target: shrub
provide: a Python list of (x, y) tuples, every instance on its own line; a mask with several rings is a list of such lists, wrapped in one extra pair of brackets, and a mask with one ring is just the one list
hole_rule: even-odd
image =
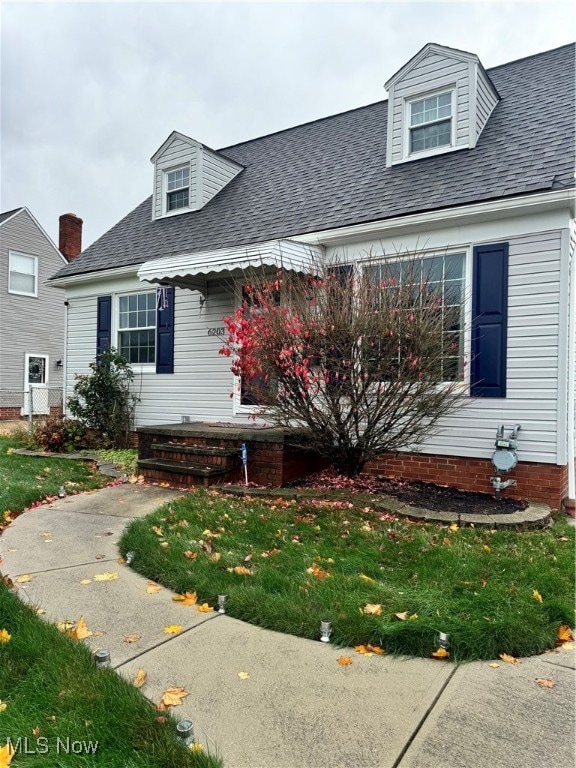
[(77, 382), (74, 389), (74, 395), (68, 400), (68, 408), (85, 426), (98, 434), (102, 447), (130, 447), (133, 427), (135, 406), (139, 399), (129, 391), (134, 378), (130, 364), (113, 347), (98, 355), (90, 365), (91, 373), (86, 375), (76, 375)]
[(93, 441), (85, 426), (79, 421), (61, 416), (53, 416), (39, 422), (33, 427), (32, 442), (34, 446), (47, 451), (58, 452), (70, 452), (91, 447)]

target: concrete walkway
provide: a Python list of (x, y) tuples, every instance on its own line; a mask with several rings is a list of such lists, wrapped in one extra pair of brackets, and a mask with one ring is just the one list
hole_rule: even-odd
[[(147, 593), (148, 582), (118, 562), (117, 541), (130, 519), (143, 516), (177, 494), (154, 486), (122, 485), (60, 500), (22, 515), (0, 536), (1, 571), (14, 579), (27, 573), (32, 579), (20, 585), (24, 598), (46, 610), (45, 618), (54, 621), (85, 619), (90, 631), (101, 633), (86, 640), (93, 648), (109, 647), (115, 669), (131, 680), (140, 667), (149, 673), (143, 692), (156, 704), (165, 688), (183, 686), (190, 694), (173, 715), (192, 719), (204, 747), (223, 756), (226, 768), (489, 768), (567, 766), (574, 765), (575, 651), (562, 650), (492, 669), (485, 661), (458, 666), (434, 660), (360, 656), (353, 651), (263, 630), (219, 614), (202, 614), (173, 602), (169, 590)], [(183, 624), (184, 632), (173, 637), (162, 630), (170, 624)], [(343, 654), (352, 656), (353, 665), (342, 669), (335, 660)], [(540, 688), (534, 678), (553, 679), (555, 688)], [(94, 582), (95, 575), (117, 573), (118, 579)], [(140, 635), (134, 643), (124, 641), (130, 635)], [(246, 671), (250, 677), (242, 680), (237, 673)]]

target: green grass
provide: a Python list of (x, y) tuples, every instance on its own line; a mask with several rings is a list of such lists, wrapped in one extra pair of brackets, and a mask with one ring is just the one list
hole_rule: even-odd
[(11, 449), (19, 447), (17, 442), (9, 438), (0, 437), (0, 521), (4, 512), (9, 511), (16, 513), (43, 499), (47, 496), (56, 495), (62, 485), (68, 493), (102, 487), (108, 479), (94, 471), (88, 462), (54, 458), (44, 459), (6, 453)]
[[(0, 583), (0, 629), (6, 629), (11, 635), (9, 642), (0, 645), (0, 698), (7, 706), (0, 714), (0, 748), (9, 737), (14, 745), (20, 737), (29, 737), (28, 748), (48, 748), (45, 754), (16, 753), (12, 765), (16, 768), (23, 766), (49, 768), (176, 768), (216, 768), (222, 764), (210, 755), (189, 752), (175, 736), (175, 720), (170, 717), (163, 724), (155, 719), (161, 714), (148, 702), (136, 688), (111, 671), (97, 669), (89, 650), (79, 642), (69, 639), (54, 627), (38, 618), (33, 610), (14, 596)], [(98, 742), (97, 751), (91, 755), (56, 753), (57, 738), (74, 741)], [(46, 741), (37, 743), (33, 732)]]
[(98, 450), (98, 454), (103, 461), (111, 462), (115, 464), (118, 469), (121, 469), (132, 475), (137, 474), (138, 464), (138, 453), (136, 449), (103, 449)]
[[(228, 594), (228, 614), (256, 625), (317, 640), (321, 617), (333, 621), (333, 641), (341, 645), (380, 644), (390, 653), (429, 656), (434, 649), (436, 631), (450, 633), (453, 659), (489, 659), (504, 653), (520, 656), (541, 652), (554, 646), (559, 624), (574, 625), (574, 529), (559, 519), (550, 530), (518, 533), (513, 531), (464, 528), (454, 531), (446, 526), (410, 522), (404, 519), (381, 520), (373, 510), (317, 506), (309, 502), (292, 503), (232, 498), (200, 490), (178, 499), (145, 518), (131, 522), (120, 543), (122, 553), (136, 552), (132, 568), (178, 592), (197, 591), (199, 600), (214, 605), (219, 592)], [(322, 580), (306, 572), (314, 563), (331, 574)], [(368, 604), (382, 605), (382, 615), (366, 615), (361, 610)], [(252, 575), (238, 575), (227, 569), (249, 565)], [(406, 611), (418, 617), (403, 621), (393, 615)], [(207, 543), (220, 556), (218, 561), (206, 551)], [(185, 556), (184, 551), (198, 553), (195, 561)], [(535, 589), (542, 595), (542, 603), (532, 595)], [(157, 525), (162, 535), (152, 531)]]

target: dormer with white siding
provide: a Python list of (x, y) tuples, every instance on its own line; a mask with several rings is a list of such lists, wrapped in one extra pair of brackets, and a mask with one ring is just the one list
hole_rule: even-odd
[(489, 117), (499, 100), (499, 95), (476, 55), (466, 52), (430, 43), (425, 46), (385, 84), (389, 92), (388, 109), (387, 166), (390, 166), (456, 150), (473, 149)]
[(201, 209), (239, 173), (244, 167), (195, 140), (174, 130), (150, 160), (154, 165), (153, 218), (156, 219), (180, 214)]

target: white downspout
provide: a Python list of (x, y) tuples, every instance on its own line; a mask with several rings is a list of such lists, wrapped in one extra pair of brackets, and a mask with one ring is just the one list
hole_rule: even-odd
[(64, 338), (63, 372), (62, 400), (63, 414), (67, 416), (67, 371), (68, 349), (68, 340), (69, 302), (67, 299), (64, 301), (65, 313)]

